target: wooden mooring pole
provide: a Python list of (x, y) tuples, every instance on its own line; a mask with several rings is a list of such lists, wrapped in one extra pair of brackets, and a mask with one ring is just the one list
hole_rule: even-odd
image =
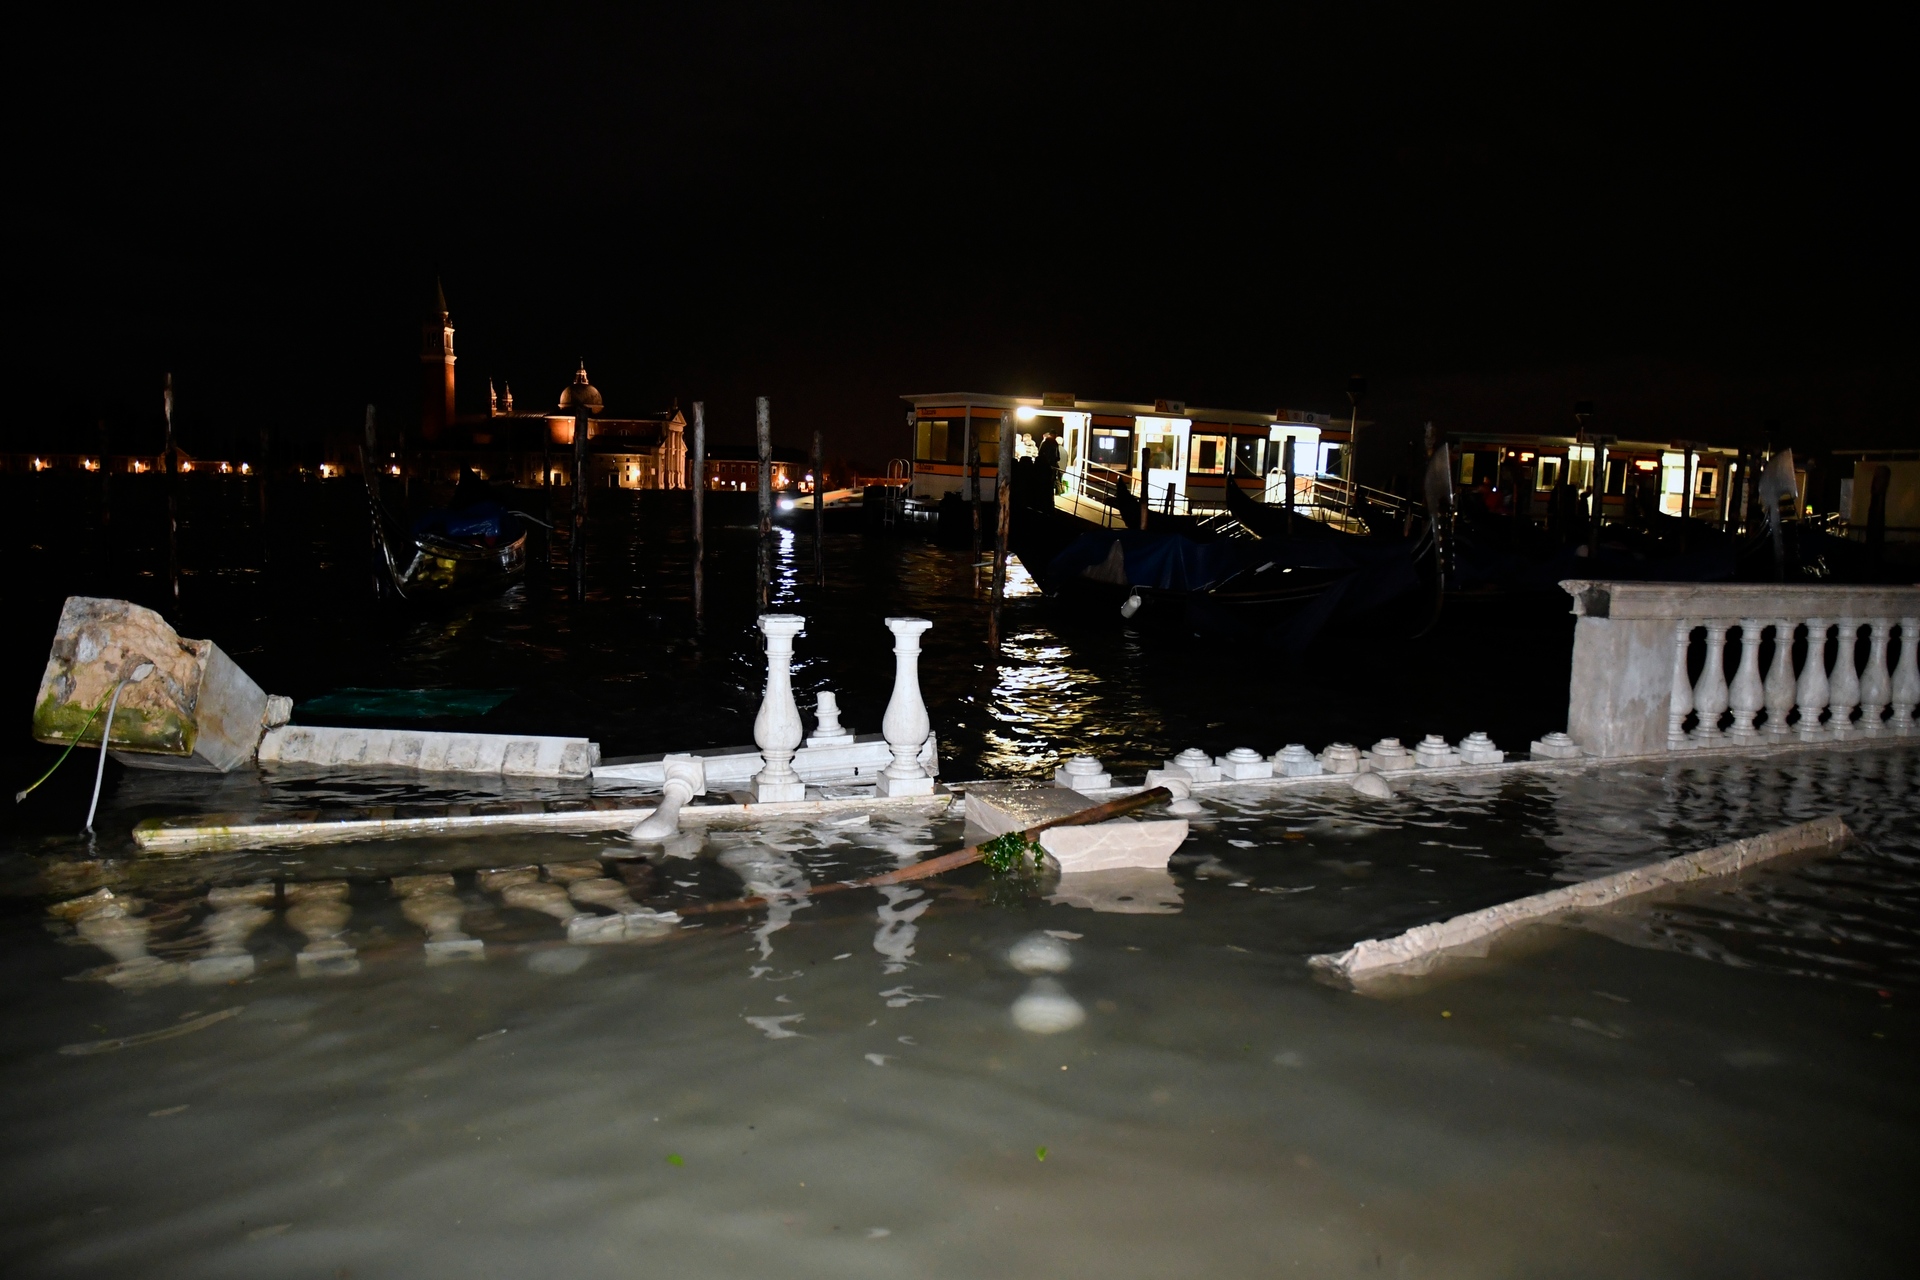
[(770, 401), (767, 397), (756, 397), (756, 436), (758, 459), (758, 484), (757, 488), (758, 510), (758, 606), (763, 613), (770, 607), (772, 570), (771, 559), (772, 526)]
[(575, 601), (583, 600), (585, 595), (589, 411), (583, 397), (576, 397), (574, 408), (573, 449), (574, 456), (572, 529), (570, 543), (572, 590)]
[(178, 548), (178, 515), (177, 482), (178, 468), (174, 426), (174, 397), (172, 376), (169, 371), (165, 376), (163, 399), (165, 422), (165, 432), (163, 462), (165, 477), (168, 530), (168, 574), (172, 603), (177, 608), (180, 602), (180, 570)]
[(703, 401), (694, 401), (693, 406), (693, 438), (691, 472), (689, 483), (691, 492), (692, 530), (694, 549), (693, 572), (693, 602), (696, 630), (701, 626), (703, 614), (704, 558), (704, 496), (706, 489), (705, 462), (706, 449)]
[(824, 491), (826, 487), (824, 465), (823, 438), (821, 431), (815, 430), (812, 437), (813, 509), (813, 543), (816, 585), (824, 585)]
[(259, 453), (253, 476), (256, 492), (260, 557), (263, 567), (270, 562), (268, 518), (269, 514), (268, 477), (270, 473), (270, 430), (263, 426), (259, 433)]
[(1000, 616), (1004, 595), (1011, 511), (1015, 420), (1012, 410), (1005, 410), (1001, 416), (996, 471), (996, 496), (997, 518), (992, 574), (988, 640), (990, 649), (997, 654), (1001, 645)]

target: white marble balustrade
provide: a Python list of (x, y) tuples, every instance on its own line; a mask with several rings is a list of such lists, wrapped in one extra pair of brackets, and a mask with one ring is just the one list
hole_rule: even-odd
[(1576, 582), (1563, 582), (1578, 617), (1569, 700), (1569, 734), (1588, 755), (1611, 756), (1803, 742), (1815, 743), (1916, 734), (1915, 707), (1920, 700), (1920, 587), (1788, 586), (1748, 584)]

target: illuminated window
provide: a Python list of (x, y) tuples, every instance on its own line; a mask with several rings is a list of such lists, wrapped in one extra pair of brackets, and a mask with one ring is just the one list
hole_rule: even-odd
[(1228, 442), (1225, 436), (1202, 435), (1193, 437), (1190, 448), (1190, 472), (1197, 474), (1225, 474)]
[(916, 461), (945, 463), (948, 459), (949, 423), (945, 420), (925, 419), (919, 421), (916, 445)]
[(1545, 491), (1554, 488), (1559, 481), (1562, 461), (1559, 457), (1540, 457), (1537, 464), (1535, 482), (1537, 491)]
[(1697, 472), (1694, 492), (1696, 497), (1710, 499), (1716, 497), (1718, 493), (1718, 469), (1701, 468)]
[(1475, 459), (1472, 453), (1461, 453), (1459, 461), (1459, 483), (1463, 486), (1471, 485), (1474, 480), (1474, 473)]

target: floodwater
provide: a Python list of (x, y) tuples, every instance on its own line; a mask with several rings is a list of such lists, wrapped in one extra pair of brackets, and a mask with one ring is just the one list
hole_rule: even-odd
[[(1167, 877), (1091, 890), (1067, 877), (996, 880), (978, 867), (934, 881), (737, 916), (698, 916), (654, 943), (574, 947), (554, 919), (507, 903), (479, 870), (532, 865), (599, 872), (660, 908), (872, 873), (958, 846), (962, 821), (874, 816), (709, 835), (698, 855), (635, 864), (605, 835), (426, 840), (162, 861), (134, 859), (126, 830), (147, 815), (449, 792), (381, 778), (174, 780), (110, 769), (97, 842), (75, 838), (94, 762), (77, 758), (15, 812), (0, 860), (6, 1038), (0, 1044), (0, 1242), (11, 1274), (151, 1276), (1048, 1275), (1904, 1275), (1913, 1249), (1920, 746), (1410, 784), (1395, 800), (1249, 789), (1212, 794)], [(1562, 726), (1566, 641), (1557, 615), (1456, 617), (1429, 641), (1352, 637), (1295, 666), (1014, 603), (1003, 660), (988, 664), (967, 558), (909, 543), (829, 537), (821, 587), (804, 534), (784, 541), (783, 592), (810, 620), (798, 686), (834, 686), (857, 728), (876, 726), (892, 674), (882, 616), (913, 611), (935, 619), (924, 666), (948, 777), (1041, 773), (1065, 750), (1092, 749), (1126, 771), (1178, 750), (1487, 729), (1505, 747)], [(746, 741), (757, 691), (748, 543), (716, 531), (704, 634), (695, 634), (685, 595), (685, 539), (664, 520), (609, 511), (591, 597), (568, 605), (561, 575), (536, 574), (502, 599), (431, 617), (382, 615), (358, 601), (351, 515), (315, 500), (310, 537), (278, 537), (263, 571), (216, 509), (188, 545), (183, 632), (216, 637), (271, 688), (305, 698), (347, 685), (514, 688), (515, 696), (475, 725), (592, 733), (612, 753)], [(1838, 811), (1862, 837), (1846, 850), (1537, 935), (1509, 952), (1374, 996), (1316, 982), (1306, 957), (1568, 881)], [(275, 884), (247, 945), (257, 970), (233, 983), (119, 987), (97, 979), (109, 958), (45, 908), (105, 884), (143, 900), (154, 976), (204, 952), (210, 887)], [(20, 734), (61, 589), (154, 593), (151, 546), (136, 543), (103, 567), (84, 528), (28, 557), (16, 659)], [(358, 972), (301, 977), (288, 892), (339, 880)], [(431, 965), (392, 877), (445, 871), (484, 957)], [(22, 785), (52, 759), (10, 744)]]

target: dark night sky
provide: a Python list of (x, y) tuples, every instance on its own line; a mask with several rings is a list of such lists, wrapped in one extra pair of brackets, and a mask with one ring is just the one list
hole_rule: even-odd
[(952, 6), (575, 7), (487, 19), (452, 4), (439, 9), (262, 11), (189, 25), (172, 13), (104, 21), (94, 9), (16, 29), (7, 63), (12, 222), (5, 294), (8, 439), (41, 443), (102, 411), (155, 429), (160, 371), (176, 372), (186, 446), (266, 416), (294, 427), (350, 426), (368, 399), (399, 418), (416, 413), (418, 321), (435, 272), (444, 278), (458, 333), (463, 409), (479, 409), (486, 375), (510, 378), (523, 407), (548, 403), (582, 355), (615, 413), (705, 397), (720, 439), (746, 439), (754, 393), (774, 396), (776, 435), (790, 444), (823, 427), (834, 451), (876, 463), (901, 449), (899, 393), (957, 388), (1337, 410), (1350, 372), (1372, 378), (1367, 414), (1392, 427), (1565, 428), (1573, 399), (1591, 396), (1616, 434), (1740, 441), (1777, 418), (1786, 444), (1915, 443), (1911, 77), (1895, 33), (1829, 6), (1790, 25), (1772, 11), (1693, 19), (1669, 9), (1398, 10), (1350, 5), (1242, 11)]

